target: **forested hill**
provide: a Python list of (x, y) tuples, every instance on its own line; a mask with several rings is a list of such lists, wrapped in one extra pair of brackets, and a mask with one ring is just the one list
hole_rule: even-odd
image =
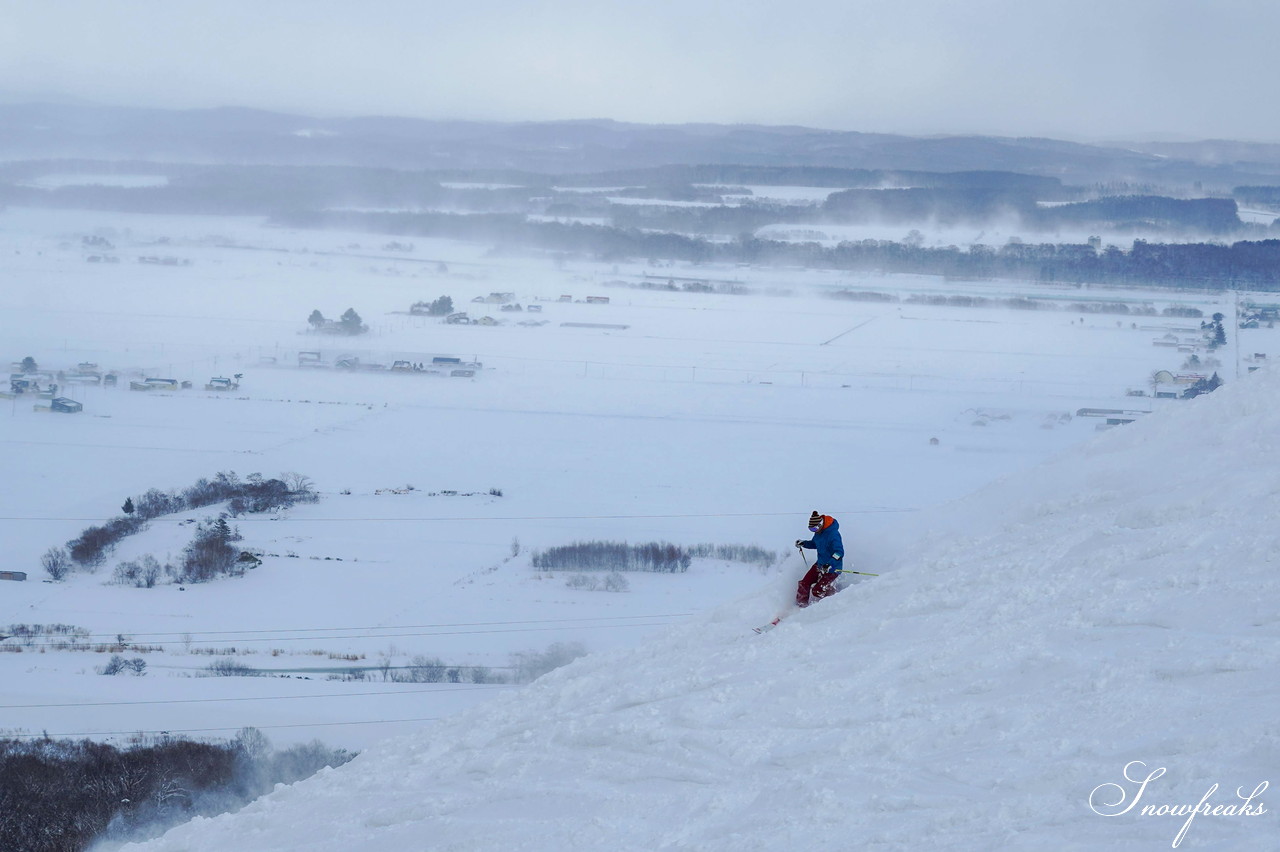
[(1150, 154), (1130, 146), (1094, 145), (1052, 139), (981, 136), (912, 136), (785, 126), (688, 124), (684, 125), (643, 125), (604, 120), (511, 123), (446, 121), (391, 117), (327, 118), (236, 108), (173, 110), (31, 103), (0, 105), (0, 159), (88, 158), (208, 163), (261, 163), (285, 165), (338, 165), (411, 169), (516, 169), (548, 174), (570, 174), (682, 164), (737, 164), (947, 172), (1001, 170), (1056, 177), (1074, 183), (1120, 180), (1133, 182), (1202, 183), (1205, 189), (1224, 189), (1243, 184), (1268, 184), (1280, 181), (1280, 154), (1254, 146), (1215, 147), (1220, 156), (1208, 158), (1196, 146)]

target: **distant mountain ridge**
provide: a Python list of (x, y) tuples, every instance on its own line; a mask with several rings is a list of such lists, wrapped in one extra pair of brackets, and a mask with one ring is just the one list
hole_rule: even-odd
[(726, 164), (944, 171), (999, 170), (1055, 177), (1071, 183), (1118, 181), (1186, 185), (1201, 181), (1205, 189), (1280, 182), (1280, 146), (1224, 142), (1170, 143), (1113, 147), (1050, 139), (985, 136), (912, 136), (787, 126), (694, 124), (670, 125), (631, 124), (604, 119), (513, 123), (433, 120), (397, 117), (321, 118), (243, 108), (180, 110), (43, 103), (0, 104), (0, 158), (10, 160), (75, 158), (210, 163), (371, 166), (401, 169), (461, 170), (514, 169), (555, 175), (671, 165)]

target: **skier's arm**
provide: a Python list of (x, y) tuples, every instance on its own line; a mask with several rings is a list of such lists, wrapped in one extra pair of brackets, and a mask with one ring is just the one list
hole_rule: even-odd
[(837, 535), (834, 540), (830, 554), (830, 571), (835, 572), (842, 570), (843, 566), (843, 546), (842, 539)]

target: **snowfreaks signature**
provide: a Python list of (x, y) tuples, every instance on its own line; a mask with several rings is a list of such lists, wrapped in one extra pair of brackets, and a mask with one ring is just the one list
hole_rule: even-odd
[[(1270, 782), (1263, 780), (1250, 792), (1246, 793), (1243, 787), (1237, 788), (1236, 795), (1240, 803), (1214, 804), (1210, 801), (1220, 787), (1216, 782), (1208, 789), (1197, 804), (1146, 804), (1139, 810), (1140, 815), (1187, 817), (1172, 841), (1172, 848), (1179, 846), (1197, 815), (1216, 816), (1258, 816), (1267, 812), (1263, 802), (1255, 801), (1268, 787)], [(1110, 782), (1099, 785), (1091, 791), (1088, 801), (1090, 808), (1097, 814), (1110, 817), (1123, 815), (1134, 809), (1143, 798), (1150, 783), (1165, 774), (1166, 768), (1156, 768), (1140, 778), (1140, 773), (1146, 769), (1146, 764), (1140, 761), (1132, 761), (1125, 765), (1122, 773), (1125, 781), (1138, 785), (1130, 801), (1126, 804), (1128, 793), (1124, 784)]]

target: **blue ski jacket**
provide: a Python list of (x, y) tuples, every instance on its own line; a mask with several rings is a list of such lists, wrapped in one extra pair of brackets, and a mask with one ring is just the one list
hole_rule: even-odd
[(834, 572), (842, 569), (844, 550), (838, 522), (829, 516), (823, 516), (824, 525), (810, 540), (801, 542), (799, 546), (816, 550), (816, 564), (827, 566), (826, 572)]

